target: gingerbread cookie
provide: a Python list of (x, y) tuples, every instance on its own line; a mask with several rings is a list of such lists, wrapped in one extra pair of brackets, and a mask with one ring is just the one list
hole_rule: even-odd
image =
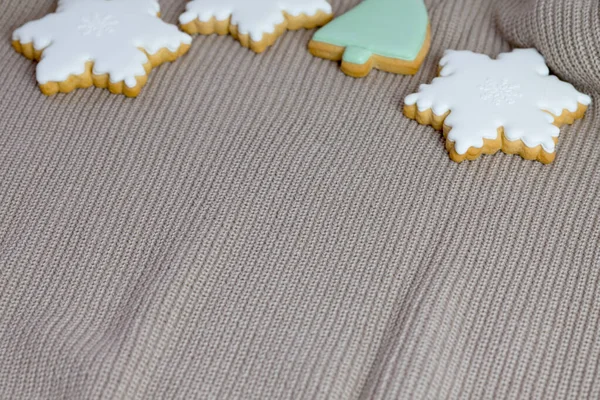
[(121, 93), (131, 97), (137, 96), (146, 82), (151, 69), (165, 62), (174, 60), (188, 51), (192, 37), (180, 31), (176, 26), (163, 22), (159, 17), (159, 4), (153, 0), (59, 0), (56, 12), (26, 24), (13, 32), (13, 46), (20, 53), (30, 59), (40, 60), (36, 70), (36, 77), (42, 92), (47, 95), (95, 86), (108, 89), (113, 93)]
[(440, 62), (441, 71), (431, 84), (421, 85), (418, 92), (405, 98), (404, 114), (410, 118), (443, 131), (446, 141), (446, 147), (452, 160), (458, 162), (476, 159), (482, 154), (493, 154), (499, 150), (511, 154), (518, 154), (526, 159), (549, 163), (554, 160), (560, 127), (583, 117), (587, 108), (591, 103), (590, 97), (577, 91), (571, 84), (560, 81), (556, 76), (551, 76), (543, 58), (535, 49), (519, 49), (512, 52), (500, 54), (495, 61), (486, 55), (463, 51), (447, 51)]
[(309, 44), (309, 51), (315, 56), (341, 62), (341, 70), (352, 77), (363, 77), (369, 74), (372, 68), (399, 74), (416, 74), (428, 52), (430, 44), (430, 34), (427, 10), (422, 0), (365, 0), (356, 7), (317, 31)]
[(331, 20), (333, 16), (330, 4), (325, 0), (192, 0), (186, 5), (186, 10), (180, 17), (180, 23), (183, 30), (191, 34), (198, 34), (209, 35), (215, 33), (221, 35), (230, 34), (244, 46), (258, 53), (262, 52), (271, 45), (287, 30), (295, 30), (303, 28), (310, 29), (324, 24)]

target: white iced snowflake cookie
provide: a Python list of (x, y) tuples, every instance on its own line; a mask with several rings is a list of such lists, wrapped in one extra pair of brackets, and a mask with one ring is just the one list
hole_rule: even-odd
[(130, 97), (136, 97), (144, 85), (151, 69), (165, 62), (174, 60), (188, 51), (192, 37), (180, 31), (176, 26), (164, 22), (158, 17), (159, 5), (155, 0), (59, 0), (56, 12), (26, 24), (13, 32), (13, 46), (20, 53), (31, 59), (39, 60), (36, 71), (37, 80), (43, 93), (47, 95), (93, 86), (107, 88), (114, 93), (122, 93)]
[(553, 161), (560, 127), (582, 117), (591, 102), (590, 97), (577, 91), (571, 84), (560, 81), (556, 76), (551, 76), (542, 56), (535, 49), (518, 49), (508, 53), (500, 54), (495, 61), (486, 55), (463, 51), (447, 51), (440, 62), (440, 74), (431, 83), (421, 85), (418, 92), (405, 98), (404, 113), (409, 118), (443, 131), (446, 138), (446, 147), (455, 162), (477, 159), (481, 154), (493, 154), (499, 150), (511, 154), (519, 154), (524, 158), (549, 163)]
[(230, 34), (240, 41), (242, 45), (258, 53), (262, 52), (274, 43), (278, 37), (288, 30), (294, 30), (304, 28), (310, 29), (324, 24), (330, 21), (333, 17), (331, 5), (325, 0), (192, 0), (186, 5), (186, 10), (179, 18), (182, 29), (191, 34), (199, 33), (205, 35), (216, 33), (220, 35)]

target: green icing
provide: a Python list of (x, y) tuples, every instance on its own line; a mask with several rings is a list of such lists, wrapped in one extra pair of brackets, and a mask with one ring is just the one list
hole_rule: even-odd
[(343, 56), (343, 60), (352, 63), (359, 64), (363, 64), (367, 62), (373, 54), (370, 50), (362, 47), (348, 46), (345, 50)]
[(411, 61), (415, 59), (423, 46), (426, 36), (428, 21), (427, 10), (422, 0), (364, 0), (363, 2), (345, 14), (337, 18), (316, 32), (312, 40), (346, 48), (343, 57), (344, 61), (356, 64), (364, 64), (374, 54), (385, 57)]

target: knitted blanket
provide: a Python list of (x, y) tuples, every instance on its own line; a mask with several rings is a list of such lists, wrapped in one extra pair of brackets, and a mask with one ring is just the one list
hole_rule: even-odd
[[(35, 83), (35, 64), (13, 51), (9, 41), (14, 28), (55, 10), (55, 0), (3, 0), (0, 16), (0, 306), (0, 399), (284, 399), (599, 398), (600, 394), (600, 36), (599, 0), (427, 0), (432, 36), (432, 49), (417, 76), (402, 76), (375, 71), (362, 80), (345, 76), (334, 62), (312, 57), (306, 47), (314, 31), (288, 32), (263, 54), (256, 55), (228, 36), (196, 36), (188, 55), (154, 70), (140, 97), (133, 100), (95, 88), (45, 98)], [(434, 77), (444, 49), (467, 49), (495, 56), (513, 46), (538, 47), (552, 71), (595, 99), (584, 119), (562, 129), (556, 161), (548, 166), (501, 153), (458, 165), (448, 158), (441, 133), (402, 116), (403, 98)], [(185, 0), (160, 0), (163, 19), (174, 24), (185, 7)], [(351, 9), (359, 0), (331, 0), (336, 15)]]

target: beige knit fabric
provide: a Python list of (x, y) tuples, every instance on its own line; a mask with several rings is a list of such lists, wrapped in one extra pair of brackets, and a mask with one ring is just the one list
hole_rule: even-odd
[[(514, 43), (539, 47), (555, 71), (599, 99), (600, 23), (597, 0), (427, 0), (433, 31), (432, 51), (419, 74), (410, 78), (376, 71), (360, 81), (343, 75), (335, 63), (313, 57), (305, 50), (311, 31), (289, 32), (262, 56), (251, 53), (230, 37), (197, 37), (185, 58), (155, 70), (139, 98), (130, 100), (95, 88), (46, 99), (35, 86), (34, 64), (10, 49), (11, 30), (54, 9), (54, 0), (3, 0), (0, 16), (0, 264), (0, 399), (381, 399), (500, 398), (575, 399), (600, 398), (600, 111), (595, 103), (584, 120), (562, 130), (556, 163), (548, 166), (501, 153), (458, 165), (448, 159), (440, 133), (402, 117), (402, 98), (433, 77), (444, 48), (475, 50), (494, 56), (510, 48), (497, 27)], [(164, 19), (174, 23), (185, 5), (182, 0), (161, 0)], [(332, 1), (336, 14), (350, 9), (358, 0)]]
[(505, 0), (497, 2), (496, 9), (497, 22), (504, 37), (517, 47), (536, 47), (547, 59), (548, 64), (554, 73), (568, 80), (582, 89), (594, 92), (600, 92), (600, 20), (600, 1), (596, 0)]

